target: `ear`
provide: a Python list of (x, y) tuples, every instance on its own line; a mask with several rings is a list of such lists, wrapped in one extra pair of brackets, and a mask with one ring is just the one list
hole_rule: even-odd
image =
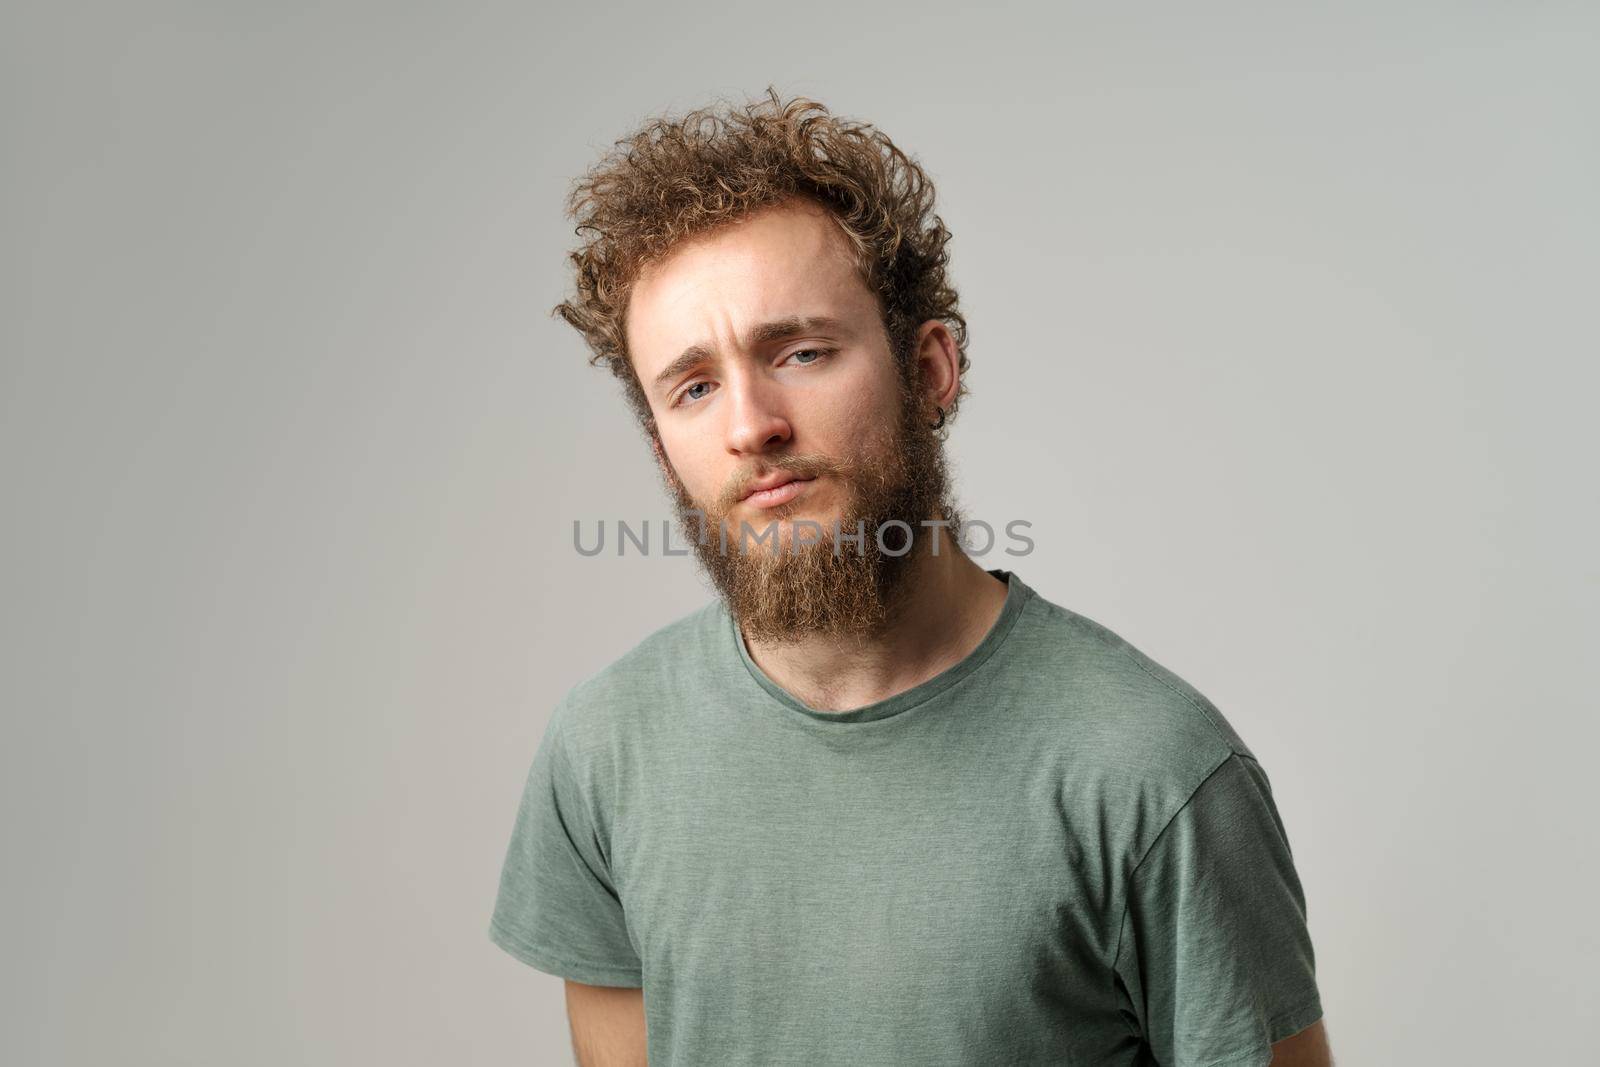
[(923, 401), (928, 404), (931, 416), (933, 407), (948, 412), (958, 395), (960, 384), (960, 352), (954, 336), (943, 321), (929, 320), (919, 326), (914, 343), (914, 359), (924, 394)]

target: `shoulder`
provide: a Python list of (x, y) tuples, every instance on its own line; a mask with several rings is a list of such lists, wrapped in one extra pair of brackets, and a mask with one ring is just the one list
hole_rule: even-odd
[(1036, 594), (1027, 607), (1029, 625), (1019, 628), (1020, 651), (1028, 673), (1035, 674), (1040, 684), (1028, 684), (1043, 702), (1039, 712), (1072, 781), (1065, 787), (1083, 792), (1079, 799), (1123, 820), (1133, 836), (1126, 844), (1136, 850), (1220, 768), (1237, 756), (1254, 763), (1255, 755), (1215, 703), (1176, 672), (1108, 626)]
[(672, 702), (675, 694), (693, 693), (704, 687), (707, 672), (726, 668), (721, 654), (728, 638), (727, 619), (719, 601), (714, 600), (654, 630), (601, 669), (571, 685), (554, 711), (552, 725), (563, 738), (562, 745), (573, 754), (609, 747), (635, 737), (646, 725), (652, 711)]
[(1034, 593), (1027, 607), (1029, 624), (1019, 634), (1023, 654), (1046, 673), (1049, 686), (1061, 694), (1059, 711), (1071, 717), (1073, 728), (1135, 741), (1142, 739), (1171, 749), (1175, 755), (1184, 750), (1198, 750), (1209, 771), (1231, 753), (1254, 758), (1248, 746), (1215, 703), (1171, 668), (1106, 625)]

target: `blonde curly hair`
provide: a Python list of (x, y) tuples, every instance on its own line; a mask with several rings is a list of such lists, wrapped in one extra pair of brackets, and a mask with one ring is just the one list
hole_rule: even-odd
[(794, 198), (806, 198), (826, 209), (848, 239), (863, 282), (879, 299), (885, 329), (903, 376), (910, 374), (911, 345), (918, 326), (929, 319), (943, 320), (958, 345), (962, 385), (944, 416), (948, 423), (966, 390), (967, 327), (947, 271), (950, 233), (934, 210), (935, 191), (922, 167), (873, 126), (833, 116), (824, 105), (802, 96), (783, 101), (770, 84), (764, 96), (743, 106), (703, 107), (676, 119), (657, 117), (622, 139), (572, 187), (566, 206), (582, 244), (568, 255), (576, 275), (576, 295), (552, 309), (584, 336), (594, 365), (606, 365), (618, 379), (647, 433), (655, 435), (654, 420), (626, 346), (624, 323), (631, 288), (645, 265), (662, 257), (678, 242)]

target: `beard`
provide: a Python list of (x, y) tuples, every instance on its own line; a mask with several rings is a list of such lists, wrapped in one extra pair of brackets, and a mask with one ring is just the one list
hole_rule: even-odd
[[(765, 510), (766, 519), (737, 528), (729, 516), (742, 487), (737, 483), (712, 503), (695, 502), (671, 467), (668, 479), (683, 536), (694, 544), (696, 556), (747, 639), (783, 644), (814, 636), (865, 637), (883, 633), (918, 559), (930, 551), (954, 551), (961, 518), (948, 500), (949, 476), (941, 439), (922, 417), (915, 390), (902, 379), (899, 412), (890, 426), (879, 429), (877, 447), (845, 462), (816, 454), (773, 455), (765, 466), (806, 478), (831, 477), (847, 497), (842, 515), (819, 522), (820, 534), (803, 519), (785, 529), (780, 522), (767, 537), (765, 523), (788, 518), (804, 506), (804, 498)], [(923, 520), (944, 520), (948, 527), (922, 526)]]

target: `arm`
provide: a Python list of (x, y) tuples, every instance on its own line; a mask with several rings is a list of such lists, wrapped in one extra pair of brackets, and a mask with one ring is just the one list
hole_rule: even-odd
[(576, 1060), (580, 1067), (645, 1067), (647, 1060), (646, 1029), (642, 988), (596, 986), (565, 980), (566, 998)]
[(1265, 773), (1253, 757), (1234, 752), (1212, 772), (1164, 827), (1132, 873), (1115, 970), (1125, 1004), (1137, 1017), (1142, 1035), (1156, 1061), (1176, 1064), (1271, 1063), (1273, 1067), (1330, 1067), (1318, 1021), (1322, 1014), (1303, 892)]
[(1334, 1067), (1323, 1019), (1319, 1020), (1299, 1032), (1272, 1045), (1273, 1056), (1270, 1067)]

